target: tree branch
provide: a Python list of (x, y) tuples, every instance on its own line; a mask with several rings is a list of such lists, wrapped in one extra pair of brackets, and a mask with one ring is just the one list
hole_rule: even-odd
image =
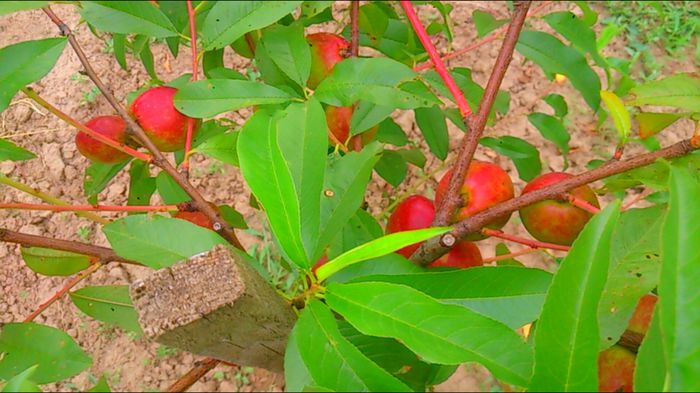
[(488, 117), (507, 69), (509, 65), (531, 1), (517, 2), (512, 22), (508, 25), (508, 29), (487, 84), (477, 112), (470, 120), (463, 119), (468, 131), (461, 141), (458, 156), (452, 170), (452, 175), (445, 196), (436, 208), (436, 214), (433, 222), (433, 226), (443, 226), (449, 223), (452, 212), (463, 202), (459, 192), (462, 185), (484, 129)]
[(50, 238), (22, 233), (9, 230), (4, 228), (0, 228), (0, 241), (19, 244), (30, 247), (40, 247), (70, 252), (99, 258), (102, 262), (117, 262), (136, 265), (143, 265), (140, 263), (120, 257), (111, 249), (78, 242)]
[[(195, 20), (195, 12), (192, 6), (191, 0), (187, 0), (186, 4), (189, 22), (191, 42), (190, 43), (192, 55), (192, 74), (191, 81), (196, 81), (198, 73), (197, 38)], [(194, 131), (195, 122), (194, 118), (188, 118), (186, 140), (184, 154), (184, 160), (182, 164), (182, 173), (185, 178), (189, 178), (189, 153), (191, 149), (192, 140)]]
[(491, 207), (454, 225), (453, 230), (441, 236), (430, 239), (421, 245), (411, 257), (414, 262), (425, 266), (449, 251), (449, 249), (441, 245), (440, 239), (448, 235), (460, 239), (472, 233), (478, 232), (482, 228), (493, 220), (511, 213), (521, 208), (542, 200), (565, 198), (566, 192), (577, 187), (588, 184), (601, 179), (654, 163), (659, 158), (668, 159), (685, 155), (700, 147), (700, 145), (691, 143), (691, 139), (686, 139), (663, 149), (641, 155), (622, 161), (611, 161), (600, 167), (580, 174), (547, 187), (530, 192)]
[(356, 58), (359, 54), (359, 0), (351, 0), (351, 56)]
[(153, 155), (152, 162), (172, 177), (175, 181), (194, 201), (198, 209), (212, 221), (214, 230), (234, 246), (242, 250), (245, 249), (236, 236), (234, 230), (220, 215), (217, 209), (211, 206), (191, 183), (181, 175), (152, 142), (141, 127), (137, 124), (120, 104), (108, 88), (101, 80), (94, 70), (70, 28), (48, 7), (41, 8), (60, 30), (62, 35), (67, 36), (70, 44), (85, 69), (86, 73), (110, 104), (127, 123), (129, 132), (133, 134)]
[(169, 387), (165, 392), (184, 392), (207, 373), (218, 365), (220, 361), (213, 358), (208, 358), (196, 362), (194, 367)]

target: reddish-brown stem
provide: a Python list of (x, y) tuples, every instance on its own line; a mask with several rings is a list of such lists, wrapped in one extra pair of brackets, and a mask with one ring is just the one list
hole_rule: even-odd
[(461, 113), (462, 117), (466, 118), (472, 114), (472, 111), (468, 104), (464, 95), (455, 82), (450, 73), (442, 61), (425, 28), (421, 22), (409, 0), (401, 0), (401, 5), (412, 27), (435, 66), (436, 71), (440, 76), (454, 98), (457, 105)]
[(469, 120), (463, 119), (468, 130), (460, 143), (459, 152), (452, 169), (452, 175), (445, 196), (436, 207), (436, 213), (432, 226), (443, 226), (448, 223), (452, 214), (463, 201), (460, 195), (459, 190), (464, 181), (470, 164), (486, 124), (486, 122), (505, 74), (512, 58), (514, 49), (521, 31), (530, 3), (529, 1), (516, 2), (516, 7), (512, 22), (508, 26), (505, 38), (500, 49), (477, 112)]
[(686, 139), (665, 148), (633, 157), (626, 160), (616, 161), (611, 161), (599, 167), (554, 184), (522, 195), (491, 207), (455, 224), (452, 231), (444, 235), (430, 239), (423, 243), (411, 257), (414, 262), (425, 266), (448, 252), (449, 248), (443, 246), (440, 239), (446, 235), (461, 239), (470, 234), (477, 232), (486, 225), (494, 220), (507, 215), (521, 208), (545, 199), (564, 199), (567, 191), (596, 181), (611, 176), (651, 164), (661, 158), (668, 159), (686, 155), (699, 147), (691, 145), (690, 139)]
[[(507, 29), (509, 25), (503, 25), (495, 31), (484, 38), (480, 41), (472, 44), (466, 47), (440, 57), (443, 62), (447, 61), (465, 54), (490, 42), (497, 40)], [(431, 59), (425, 62), (417, 65), (412, 69), (417, 72), (432, 68), (434, 65)], [(540, 3), (537, 7), (531, 10), (527, 15), (534, 15), (546, 7), (551, 2), (545, 1)]]
[(169, 392), (184, 392), (207, 373), (214, 368), (221, 362), (217, 359), (211, 358), (207, 358), (201, 361), (197, 361), (192, 369), (171, 385), (166, 391)]
[(351, 0), (351, 56), (356, 58), (359, 54), (359, 0)]
[(177, 205), (151, 206), (122, 206), (100, 205), (59, 205), (41, 204), (19, 203), (0, 203), (0, 209), (12, 209), (35, 210), (51, 211), (58, 212), (63, 212), (67, 211), (72, 212), (100, 211), (111, 212), (165, 212), (178, 210)]
[(51, 10), (50, 6), (41, 8), (59, 29), (62, 35), (67, 36), (69, 43), (85, 69), (85, 72), (109, 103), (126, 122), (128, 126), (128, 131), (134, 135), (153, 155), (152, 163), (158, 166), (174, 179), (177, 184), (193, 199), (198, 209), (212, 221), (214, 230), (235, 247), (243, 250), (244, 248), (237, 237), (233, 229), (221, 216), (216, 208), (212, 207), (193, 185), (183, 176), (177, 170), (147, 136), (145, 132), (129, 115), (109, 89), (102, 81), (94, 70), (70, 28)]
[(63, 121), (95, 139), (129, 155), (141, 160), (149, 162), (153, 159), (150, 155), (140, 152), (124, 144), (96, 132), (87, 127), (52, 105), (39, 96), (34, 90), (29, 87), (25, 87), (21, 89), (28, 97)]
[(142, 265), (141, 263), (126, 259), (118, 256), (112, 249), (71, 241), (50, 238), (22, 233), (0, 228), (0, 241), (19, 244), (30, 247), (39, 247), (65, 251), (99, 258), (103, 263), (112, 262), (117, 262), (138, 265)]
[(86, 278), (99, 269), (102, 265), (99, 261), (93, 260), (91, 265), (87, 268), (79, 273), (71, 279), (65, 283), (65, 285), (55, 293), (46, 301), (40, 304), (37, 309), (25, 318), (22, 322), (31, 322), (52, 304), (66, 294), (71, 289), (81, 281)]
[(482, 228), (481, 233), (485, 235), (500, 238), (509, 241), (521, 244), (526, 245), (533, 248), (541, 248), (557, 250), (563, 251), (567, 251), (571, 248), (567, 246), (550, 243), (542, 242), (530, 239), (520, 237), (513, 235), (507, 234), (501, 231), (487, 228)]
[(506, 254), (493, 256), (494, 257), (484, 258), (483, 261), (484, 264), (502, 260), (507, 259), (514, 258), (519, 256), (528, 254), (542, 250), (540, 248), (530, 247), (531, 248), (526, 248), (518, 251)]
[(570, 203), (592, 214), (596, 214), (600, 212), (600, 208), (599, 208), (584, 200), (572, 194), (568, 194), (567, 198)]
[[(192, 75), (191, 80), (196, 82), (198, 73), (197, 41), (195, 19), (195, 13), (190, 0), (186, 0), (186, 4), (189, 22), (191, 42), (190, 42), (192, 57)], [(188, 118), (187, 130), (185, 148), (184, 160), (182, 166), (184, 176), (188, 176), (189, 172), (189, 154), (191, 147), (195, 123), (194, 118)]]
[(251, 35), (251, 33), (246, 33), (244, 36), (244, 38), (249, 49), (254, 56), (256, 50), (256, 46), (254, 41)]
[(651, 189), (645, 189), (645, 190), (635, 196), (626, 204), (622, 206), (621, 211), (624, 211), (629, 209), (635, 205), (637, 203), (651, 194), (654, 191)]

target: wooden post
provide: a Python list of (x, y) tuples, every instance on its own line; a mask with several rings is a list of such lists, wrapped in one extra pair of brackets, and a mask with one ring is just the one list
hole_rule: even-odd
[(253, 268), (242, 252), (220, 244), (206, 254), (199, 255), (168, 268), (155, 271), (149, 278), (132, 283), (130, 290), (132, 300), (139, 315), (139, 321), (146, 336), (160, 343), (199, 355), (207, 356), (241, 365), (258, 367), (277, 372), (283, 372), (283, 361), (287, 338), (297, 318), (291, 307)]

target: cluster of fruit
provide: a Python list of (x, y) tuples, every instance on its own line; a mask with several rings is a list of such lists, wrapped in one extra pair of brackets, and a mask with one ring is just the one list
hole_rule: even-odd
[[(562, 245), (571, 245), (592, 215), (567, 201), (545, 200), (523, 208), (518, 212), (527, 231), (534, 237), (540, 241)], [(514, 189), (511, 179), (505, 171), (495, 164), (474, 160), (469, 167), (463, 183), (459, 190), (463, 203), (451, 218), (454, 222), (466, 219), (494, 205), (514, 197)], [(401, 202), (390, 216), (387, 227), (389, 233), (426, 228), (431, 226), (435, 213), (435, 207), (428, 198), (418, 195), (413, 195)], [(431, 264), (431, 266), (446, 266), (464, 268), (482, 265), (482, 258), (477, 246), (471, 242), (485, 238), (483, 234), (474, 234), (464, 240), (459, 241), (449, 253)], [(528, 193), (564, 180), (573, 176), (559, 171), (539, 176), (526, 185), (522, 193)], [(582, 186), (571, 191), (572, 195), (597, 207), (599, 206), (595, 193), (587, 186)], [(449, 171), (441, 178), (435, 193), (435, 201), (438, 206), (444, 198), (453, 172)], [(491, 222), (487, 227), (493, 229), (501, 229), (510, 218), (509, 214)], [(421, 245), (419, 243), (400, 249), (399, 253), (408, 257)]]

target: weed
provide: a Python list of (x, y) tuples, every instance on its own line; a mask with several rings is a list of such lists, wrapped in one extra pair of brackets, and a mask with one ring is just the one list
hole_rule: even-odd
[(169, 347), (165, 345), (160, 345), (156, 350), (156, 357), (160, 359), (162, 359), (173, 356), (177, 355), (179, 352), (178, 348)]
[(79, 227), (76, 232), (76, 233), (81, 240), (85, 242), (88, 242), (92, 231), (90, 227)]

